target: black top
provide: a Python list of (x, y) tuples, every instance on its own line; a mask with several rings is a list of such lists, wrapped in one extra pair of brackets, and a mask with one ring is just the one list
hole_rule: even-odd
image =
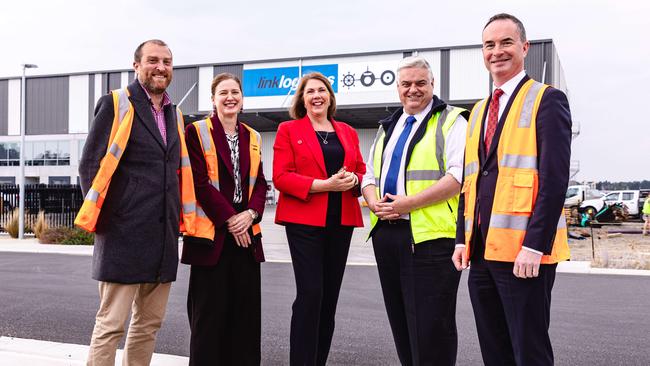
[[(315, 131), (317, 137), (322, 149), (326, 170), (329, 177), (337, 173), (343, 165), (344, 159), (344, 150), (335, 132)], [(328, 192), (328, 203), (326, 225), (328, 226), (341, 224), (342, 194), (341, 192)]]

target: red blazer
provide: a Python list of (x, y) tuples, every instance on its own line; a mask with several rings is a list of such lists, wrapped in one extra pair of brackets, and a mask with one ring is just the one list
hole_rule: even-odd
[[(326, 218), (328, 203), (328, 192), (308, 193), (314, 179), (328, 179), (322, 150), (309, 119), (306, 115), (303, 119), (284, 122), (279, 125), (274, 145), (273, 182), (276, 188), (280, 191), (280, 195), (275, 218), (276, 224), (294, 223), (324, 227), (326, 223)], [(345, 123), (332, 120), (333, 126), (345, 152), (344, 165), (347, 170), (356, 174), (360, 183), (365, 173), (366, 167), (360, 151), (358, 135), (354, 129)], [(358, 197), (361, 195), (359, 185), (350, 190), (342, 193), (342, 204), (341, 225), (363, 227), (363, 222)]]

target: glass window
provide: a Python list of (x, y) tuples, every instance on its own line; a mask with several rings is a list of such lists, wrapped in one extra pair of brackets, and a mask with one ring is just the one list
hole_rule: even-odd
[(633, 200), (634, 196), (634, 193), (632, 192), (623, 192), (622, 195), (622, 200), (625, 201)]
[(574, 187), (575, 188), (569, 188), (568, 191), (567, 189), (566, 198), (574, 197), (573, 196), (577, 195), (578, 191), (578, 188)]
[(619, 193), (617, 192), (613, 192), (615, 193), (610, 193), (605, 196), (605, 200), (608, 201), (617, 201), (619, 196)]

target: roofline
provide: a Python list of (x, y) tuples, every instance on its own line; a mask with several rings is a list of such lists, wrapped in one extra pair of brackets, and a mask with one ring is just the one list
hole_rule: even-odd
[[(208, 63), (190, 64), (174, 66), (174, 69), (193, 68), (211, 66), (221, 66), (259, 63), (278, 62), (300, 60), (309, 60), (326, 58), (349, 57), (379, 55), (409, 52), (420, 52), (444, 50), (467, 49), (481, 47), (480, 43), (470, 45), (448, 46), (442, 47), (418, 48), (378, 51), (374, 52), (370, 51), (357, 53), (345, 53), (325, 55), (320, 55), (300, 56), (271, 59), (262, 59), (242, 61), (232, 61), (213, 63)], [(45, 78), (71, 76), (94, 74), (99, 74), (121, 72), (129, 72), (134, 70), (130, 68), (128, 69), (120, 69), (94, 70), (81, 72), (61, 73), (36, 75), (26, 76), (27, 79)], [(554, 44), (552, 39), (541, 39), (537, 40), (529, 40), (530, 44), (547, 43)], [(23, 76), (14, 76), (0, 77), (0, 81), (4, 80), (21, 79)]]

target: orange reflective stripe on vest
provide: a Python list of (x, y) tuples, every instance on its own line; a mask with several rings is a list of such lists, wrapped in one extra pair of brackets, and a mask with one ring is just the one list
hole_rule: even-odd
[[(505, 120), (497, 148), (498, 174), (485, 248), (485, 259), (506, 262), (514, 262), (522, 246), (530, 218), (536, 202), (538, 191), (537, 145), (536, 134), (536, 117), (543, 93), (548, 86), (530, 79), (526, 82), (515, 97)], [(480, 170), (478, 153), (480, 141), (481, 122), (485, 114), (486, 98), (475, 105), (470, 116), (465, 155), (464, 182), (462, 189), (464, 196), (465, 241), (467, 254), (470, 255), (470, 246), (473, 233), (476, 204), (478, 174)], [(569, 252), (565, 216), (558, 212), (559, 218), (551, 254), (542, 256), (542, 263), (549, 264), (569, 259)]]
[[(85, 197), (82, 206), (75, 219), (75, 225), (93, 233), (96, 229), (96, 224), (100, 214), (102, 206), (109, 188), (111, 179), (127, 146), (132, 128), (134, 115), (134, 108), (128, 98), (130, 94), (126, 88), (112, 91), (115, 115), (113, 121), (107, 151), (93, 180), (91, 187)], [(181, 198), (182, 204), (180, 230), (189, 234), (195, 234), (196, 202), (188, 152), (185, 142), (183, 130), (183, 120), (182, 113), (177, 109), (177, 123), (181, 149), (180, 175), (181, 183)]]
[[(205, 119), (193, 123), (196, 130), (206, 163), (209, 181), (219, 191), (219, 168), (216, 147), (211, 133), (213, 126), (209, 117)], [(259, 133), (245, 124), (241, 123), (250, 133), (250, 141), (249, 145), (250, 157), (249, 182), (248, 199), (252, 194), (258, 173), (261, 160), (260, 138)], [(215, 232), (215, 228), (213, 223), (207, 216), (199, 203), (197, 206), (196, 236), (207, 238), (214, 238)], [(252, 229), (254, 235), (261, 233), (260, 224), (253, 224)]]

